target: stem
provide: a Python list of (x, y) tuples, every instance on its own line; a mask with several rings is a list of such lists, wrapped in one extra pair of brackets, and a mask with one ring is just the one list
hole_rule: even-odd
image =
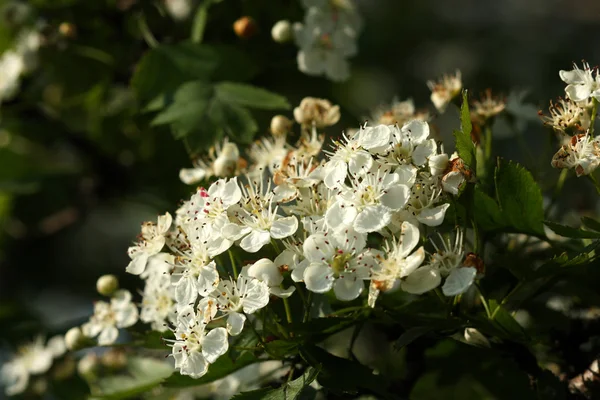
[(592, 97), (592, 116), (591, 114), (589, 133), (591, 137), (593, 137), (594, 131), (594, 127), (597, 113), (598, 105), (598, 100), (594, 97)]
[(285, 310), (287, 322), (290, 324), (293, 322), (292, 319), (291, 309), (289, 303), (288, 298), (282, 298)]
[(273, 238), (272, 240), (271, 238), (271, 243), (277, 254), (280, 254), (281, 252), (280, 248), (279, 247)]
[(569, 169), (564, 168), (566, 169), (562, 169), (558, 179), (553, 193), (552, 196), (550, 204), (546, 210), (546, 215), (549, 215), (550, 212), (558, 200), (560, 193), (562, 190), (566, 181), (568, 174)]
[(487, 301), (483, 294), (479, 285), (480, 284), (476, 284), (479, 294), (479, 297), (482, 303), (487, 315), (488, 319), (493, 319), (492, 315), (488, 306)]
[(237, 280), (238, 274), (237, 267), (233, 253), (231, 249), (229, 249), (228, 252), (232, 268), (235, 280), (236, 278)]
[(434, 290), (436, 294), (440, 300), (443, 304), (445, 306), (447, 306), (446, 298), (438, 287)]
[(154, 48), (160, 44), (150, 30), (145, 17), (143, 13), (140, 13), (138, 20), (138, 26), (146, 43), (147, 43), (149, 47)]
[(488, 124), (485, 129), (485, 153), (486, 164), (489, 159), (490, 159), (492, 151), (492, 133), (491, 128)]
[(199, 6), (194, 17), (191, 36), (191, 41), (198, 44), (202, 42), (206, 25), (208, 14), (208, 10), (211, 4), (211, 0), (205, 0), (204, 3)]
[(307, 297), (305, 304), (305, 311), (303, 319), (303, 322), (307, 322), (310, 318), (310, 314), (312, 303), (313, 292), (309, 291)]

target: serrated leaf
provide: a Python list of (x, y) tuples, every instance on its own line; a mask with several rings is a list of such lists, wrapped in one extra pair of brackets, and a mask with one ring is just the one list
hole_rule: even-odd
[(503, 216), (503, 214), (499, 206), (495, 200), (487, 194), (477, 185), (474, 190), (474, 199), (473, 203), (474, 209), (474, 218), (478, 225), (485, 231), (489, 231), (502, 228), (506, 226), (506, 222)]
[(298, 343), (285, 340), (275, 340), (265, 344), (265, 348), (267, 352), (270, 356), (279, 358), (280, 359), (294, 355), (298, 353)]
[(596, 232), (584, 230), (556, 223), (549, 221), (544, 221), (544, 224), (549, 227), (552, 231), (561, 236), (572, 238), (581, 238), (579, 239), (588, 238), (593, 239), (600, 238), (600, 232)]
[(222, 82), (215, 85), (216, 96), (220, 99), (227, 103), (235, 104), (246, 107), (270, 110), (283, 109), (289, 109), (290, 105), (285, 97), (261, 88), (246, 84), (230, 82)]
[(224, 377), (240, 369), (249, 365), (261, 361), (250, 352), (246, 352), (233, 361), (229, 355), (224, 355), (218, 358), (216, 362), (210, 365), (207, 374), (197, 379), (175, 373), (165, 380), (163, 384), (168, 387), (183, 387), (196, 386), (215, 381)]
[(290, 382), (285, 383), (280, 387), (276, 389), (271, 389), (265, 388), (247, 392), (243, 392), (231, 398), (233, 400), (294, 400), (299, 399), (302, 392), (305, 389), (314, 381), (319, 373), (319, 370), (309, 366), (302, 376)]
[(519, 232), (537, 235), (544, 235), (543, 223), (544, 219), (543, 200), (541, 191), (530, 172), (518, 164), (513, 162), (499, 164), (496, 170), (495, 176), (496, 188), (496, 193), (501, 211), (508, 225), (512, 226)]
[(226, 135), (240, 143), (246, 144), (251, 142), (255, 134), (258, 130), (258, 126), (251, 113), (246, 109), (236, 105), (225, 102), (220, 99), (214, 99), (211, 104), (211, 111), (208, 117), (214, 125), (220, 127)]
[(597, 232), (600, 232), (600, 222), (595, 219), (588, 217), (583, 217), (582, 219), (582, 223), (588, 228), (593, 230)]
[(456, 150), (460, 157), (469, 168), (474, 171), (476, 170), (475, 160), (475, 147), (471, 138), (472, 125), (470, 117), (470, 113), (468, 103), (468, 98), (467, 91), (463, 89), (462, 97), (463, 99), (461, 107), (461, 129), (454, 131), (455, 143)]
[(150, 358), (129, 357), (127, 367), (127, 375), (111, 376), (100, 379), (96, 383), (95, 388), (90, 399), (97, 400), (116, 400), (132, 398), (137, 396), (159, 385), (168, 377), (172, 375), (173, 369), (169, 363)]

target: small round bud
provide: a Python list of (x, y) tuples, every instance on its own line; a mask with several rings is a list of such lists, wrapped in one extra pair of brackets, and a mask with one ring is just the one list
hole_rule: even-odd
[(277, 115), (272, 118), (270, 125), (270, 129), (273, 136), (279, 136), (287, 134), (290, 130), (293, 123), (290, 119), (282, 115)]
[(99, 364), (98, 356), (94, 353), (87, 353), (84, 357), (80, 359), (77, 365), (77, 371), (79, 375), (87, 380), (96, 380), (98, 370), (100, 365)]
[(104, 367), (115, 370), (121, 369), (125, 367), (127, 363), (127, 358), (124, 351), (121, 349), (116, 349), (114, 348), (109, 350), (102, 354), (101, 358), (101, 362)]
[(58, 30), (61, 35), (68, 38), (75, 38), (77, 35), (77, 30), (75, 25), (71, 23), (67, 22), (62, 22), (59, 26)]
[(67, 331), (64, 338), (65, 344), (67, 349), (71, 351), (75, 351), (81, 349), (84, 345), (87, 339), (79, 327), (73, 327)]
[(293, 35), (292, 34), (292, 26), (290, 22), (286, 20), (280, 20), (272, 27), (271, 31), (271, 35), (274, 41), (278, 43), (285, 43), (291, 40)]
[(233, 29), (236, 35), (240, 38), (244, 39), (248, 39), (255, 35), (258, 31), (258, 27), (255, 21), (251, 17), (245, 16), (235, 21), (233, 25)]
[(119, 283), (117, 278), (113, 275), (103, 275), (97, 280), (96, 287), (99, 294), (106, 296), (111, 296), (119, 287)]

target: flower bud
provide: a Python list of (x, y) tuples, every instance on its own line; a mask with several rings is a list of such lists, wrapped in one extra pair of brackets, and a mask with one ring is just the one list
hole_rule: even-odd
[(281, 115), (277, 115), (272, 118), (270, 125), (270, 130), (273, 136), (281, 136), (287, 134), (291, 129), (293, 122), (285, 116)]
[(167, 11), (173, 19), (178, 20), (183, 20), (189, 17), (191, 13), (192, 9), (192, 2), (189, 0), (163, 0)]
[(490, 344), (487, 338), (475, 328), (465, 328), (464, 334), (464, 338), (466, 343), (477, 347), (490, 347)]
[(119, 287), (119, 283), (117, 278), (113, 275), (103, 275), (98, 279), (96, 284), (97, 292), (102, 295), (107, 296), (111, 296)]
[(248, 39), (255, 35), (258, 31), (258, 27), (255, 21), (251, 17), (245, 16), (235, 21), (233, 25), (233, 29), (236, 35), (240, 38), (244, 39)]
[(292, 27), (290, 22), (286, 20), (280, 20), (273, 26), (271, 31), (271, 35), (274, 41), (278, 43), (286, 43), (292, 39)]
[(58, 32), (64, 37), (71, 38), (71, 39), (76, 37), (77, 35), (77, 29), (75, 25), (71, 23), (67, 22), (64, 22), (59, 25)]
[(90, 352), (80, 359), (77, 365), (78, 374), (82, 377), (87, 380), (96, 380), (98, 370), (100, 365), (99, 364), (98, 356), (94, 353)]
[(223, 145), (222, 150), (219, 155), (214, 162), (213, 166), (216, 177), (230, 177), (234, 175), (237, 168), (238, 161), (239, 157), (239, 149), (235, 143), (228, 142)]
[(66, 348), (71, 351), (75, 351), (81, 349), (84, 345), (87, 339), (79, 327), (73, 327), (67, 331), (64, 338), (65, 342)]
[(299, 106), (294, 109), (294, 117), (299, 124), (309, 126), (314, 123), (317, 128), (321, 128), (333, 125), (339, 121), (340, 117), (340, 110), (339, 106), (333, 105), (327, 100), (310, 97), (306, 97), (301, 102)]

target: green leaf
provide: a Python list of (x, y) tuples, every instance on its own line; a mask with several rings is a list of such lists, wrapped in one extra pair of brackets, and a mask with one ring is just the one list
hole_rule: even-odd
[(215, 98), (211, 104), (211, 112), (208, 117), (214, 125), (219, 127), (228, 136), (238, 142), (244, 144), (250, 143), (258, 130), (258, 126), (251, 113), (246, 109), (238, 106), (234, 104), (230, 104)]
[(294, 355), (298, 353), (298, 343), (285, 340), (275, 340), (265, 344), (265, 348), (267, 352), (270, 356), (275, 357), (281, 359)]
[(583, 217), (582, 220), (584, 226), (597, 232), (600, 232), (600, 222), (595, 219), (588, 217)]
[(144, 55), (137, 67), (131, 81), (131, 85), (138, 97), (141, 104), (146, 105), (152, 101), (152, 110), (160, 109), (166, 101), (164, 97), (173, 92), (184, 82), (201, 79), (207, 81), (218, 66), (218, 53), (210, 47), (189, 43), (181, 43), (176, 45), (162, 45), (151, 50)]
[(157, 386), (173, 373), (173, 367), (168, 363), (150, 358), (129, 357), (127, 367), (127, 375), (111, 376), (103, 378), (96, 382), (95, 389), (92, 394), (91, 399), (96, 400), (115, 400), (133, 398)]
[(506, 221), (500, 208), (496, 201), (491, 197), (485, 193), (483, 191), (479, 185), (476, 185), (474, 192), (474, 199), (473, 203), (475, 220), (482, 229), (486, 231), (489, 231), (502, 228), (506, 226)]
[(506, 222), (520, 232), (536, 235), (544, 235), (543, 221), (544, 221), (543, 201), (541, 191), (530, 172), (518, 164), (513, 162), (502, 163), (497, 166), (495, 174), (496, 193), (502, 213)]
[(171, 387), (183, 387), (196, 386), (215, 381), (224, 377), (244, 367), (260, 361), (251, 353), (246, 352), (233, 361), (229, 355), (224, 355), (217, 359), (215, 363), (211, 364), (207, 373), (207, 374), (197, 379), (175, 373), (164, 381), (164, 386)]
[(280, 387), (276, 389), (271, 389), (265, 388), (247, 392), (243, 392), (231, 398), (234, 400), (294, 400), (299, 399), (302, 392), (305, 389), (313, 382), (319, 373), (319, 370), (314, 368), (308, 367), (302, 376), (290, 382), (285, 383)]
[(594, 239), (596, 238), (600, 238), (600, 232), (596, 232), (575, 228), (569, 226), (563, 225), (549, 221), (544, 221), (544, 224), (557, 234), (561, 236), (572, 238), (579, 238), (581, 239), (586, 238), (590, 238)]
[(394, 347), (398, 350), (408, 345), (419, 338), (435, 330), (435, 327), (431, 326), (421, 326), (417, 327), (414, 327), (407, 330), (398, 338), (394, 344)]
[(235, 104), (246, 107), (270, 110), (283, 109), (289, 109), (290, 105), (285, 97), (271, 92), (267, 90), (246, 84), (227, 82), (220, 82), (215, 87), (217, 97), (227, 103)]
[(456, 149), (460, 157), (469, 168), (474, 171), (476, 170), (475, 159), (475, 147), (471, 138), (472, 125), (470, 117), (470, 113), (468, 103), (468, 99), (467, 90), (463, 90), (462, 95), (463, 99), (461, 107), (461, 129), (454, 131), (455, 143)]

